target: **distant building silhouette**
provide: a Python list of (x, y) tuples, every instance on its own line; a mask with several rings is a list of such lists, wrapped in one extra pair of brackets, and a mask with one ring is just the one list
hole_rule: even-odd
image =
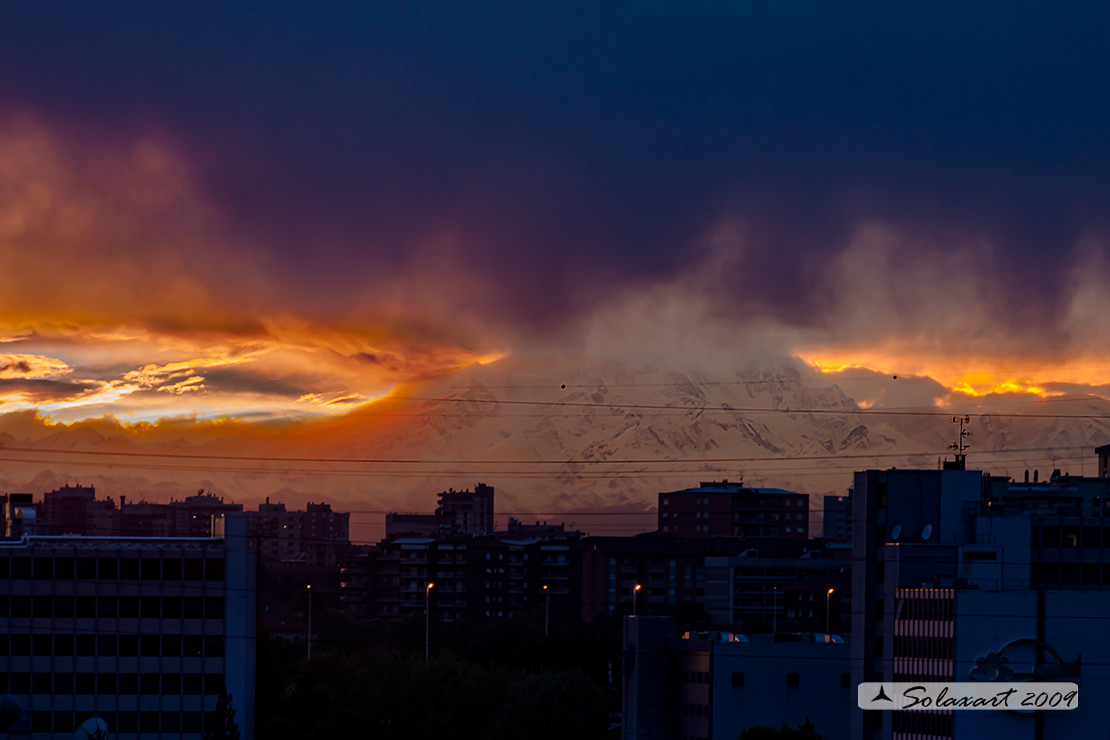
[(458, 491), (450, 490), (438, 494), (438, 503), (436, 514), (448, 529), (447, 534), (474, 536), (490, 535), (494, 533), (494, 487), (479, 483), (472, 490)]
[(688, 538), (727, 537), (780, 537), (799, 540), (808, 540), (809, 522), (809, 495), (773, 488), (752, 488), (744, 486), (742, 482), (723, 481), (717, 482), (702, 482), (699, 487), (658, 494), (658, 531), (665, 536)]
[(852, 514), (851, 489), (848, 496), (831, 496), (827, 495), (823, 497), (823, 525), (822, 538), (833, 541), (850, 542), (852, 533)]

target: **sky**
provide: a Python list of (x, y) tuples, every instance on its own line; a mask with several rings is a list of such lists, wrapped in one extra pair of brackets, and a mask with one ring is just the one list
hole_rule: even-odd
[[(35, 414), (47, 424), (105, 417), (127, 423), (165, 419), (304, 419), (348, 413), (397, 389), (433, 382), (469, 365), (525, 355), (584, 355), (639, 365), (722, 373), (790, 363), (840, 385), (864, 405), (968, 405), (985, 398), (1037, 399), (1108, 391), (1107, 268), (1110, 222), (1109, 66), (1104, 61), (1110, 9), (1103, 4), (968, 3), (888, 4), (430, 3), (6, 3), (0, 33), (0, 414)], [(898, 375), (901, 386), (865, 382)]]

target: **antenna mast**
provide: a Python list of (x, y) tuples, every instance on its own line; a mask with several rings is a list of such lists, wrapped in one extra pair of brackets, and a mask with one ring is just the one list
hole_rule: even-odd
[[(966, 465), (966, 451), (969, 446), (964, 439), (972, 434), (966, 427), (970, 422), (970, 416), (966, 415), (961, 417), (951, 417), (951, 423), (959, 424), (959, 429), (957, 442), (949, 445), (949, 449), (955, 451), (955, 458), (954, 462), (950, 464), (952, 469), (964, 470)], [(950, 465), (946, 464), (946, 468)]]

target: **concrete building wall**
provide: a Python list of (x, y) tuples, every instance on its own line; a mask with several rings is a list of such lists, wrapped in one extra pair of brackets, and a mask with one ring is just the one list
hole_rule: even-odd
[(668, 658), (665, 648), (665, 641), (675, 633), (675, 621), (668, 617), (625, 617), (623, 624), (622, 712), (622, 740), (673, 740), (673, 718), (671, 711), (673, 693), (668, 681)]
[(712, 651), (712, 737), (733, 740), (749, 727), (759, 724), (779, 729), (784, 722), (794, 728), (810, 718), (820, 735), (828, 740), (849, 740), (849, 713), (856, 700), (854, 688), (850, 681), (849, 648), (847, 643), (805, 642), (715, 642)]
[(107, 721), (113, 739), (132, 740), (147, 737), (200, 740), (224, 689), (230, 690), (243, 740), (254, 739), (254, 566), (241, 533), (246, 529), (241, 521), (228, 523), (229, 538), (172, 538), (37, 537), (0, 543), (0, 632), (5, 644), (0, 659), (0, 677), (27, 712), (6, 736), (25, 740), (70, 737), (77, 725), (94, 715)]

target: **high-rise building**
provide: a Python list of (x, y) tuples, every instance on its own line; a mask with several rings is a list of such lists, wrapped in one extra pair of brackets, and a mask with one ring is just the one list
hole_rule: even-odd
[(808, 540), (809, 524), (808, 495), (772, 488), (749, 488), (740, 483), (725, 480), (718, 482), (702, 482), (699, 487), (661, 493), (658, 497), (658, 532), (665, 536), (687, 538), (730, 537), (778, 537), (801, 540)]
[(851, 491), (848, 496), (831, 496), (827, 495), (823, 497), (823, 510), (822, 515), (823, 523), (822, 538), (827, 540), (847, 542), (851, 542), (852, 526), (852, 514)]
[(268, 497), (256, 512), (248, 511), (249, 535), (265, 563), (299, 563), (306, 566), (331, 568), (339, 565), (349, 549), (349, 513), (333, 511), (327, 503), (309, 503), (304, 511), (288, 511), (284, 503), (270, 503)]
[[(1037, 473), (1021, 482), (971, 471), (948, 469), (937, 471), (865, 471), (856, 475), (855, 496), (856, 528), (853, 539), (854, 577), (852, 651), (853, 681), (934, 681), (1051, 680), (1080, 682), (1084, 696), (1100, 696), (1110, 690), (1110, 644), (1101, 637), (1110, 629), (1110, 566), (1105, 561), (1105, 543), (1110, 542), (1107, 504), (1110, 479), (1077, 477), (1054, 471), (1043, 481)], [(853, 710), (853, 737), (905, 740), (922, 737), (960, 740), (984, 737), (1032, 738), (1097, 736), (1105, 726), (1097, 704), (1083, 703), (1069, 712), (880, 712)]]
[(494, 487), (479, 483), (472, 490), (456, 491), (452, 489), (438, 494), (438, 505), (435, 513), (446, 529), (445, 534), (455, 535), (478, 536), (492, 535), (494, 531)]
[(255, 569), (242, 516), (230, 515), (220, 522), (218, 538), (135, 538), (63, 536), (34, 536), (0, 542), (0, 635), (4, 635), (0, 671), (3, 689), (18, 700), (24, 712), (8, 736), (31, 738), (69, 737), (80, 723), (95, 715), (106, 722), (112, 737), (127, 740), (152, 737), (199, 740), (218, 724), (217, 703), (224, 692), (230, 693), (243, 740), (254, 738), (255, 650)]
[[(864, 470), (855, 474), (852, 497), (853, 511), (851, 628), (852, 683), (891, 680), (892, 670), (889, 659), (890, 637), (893, 630), (892, 595), (888, 594), (887, 543), (933, 543), (951, 546), (968, 540), (969, 516), (979, 511), (985, 495), (984, 477), (982, 472), (950, 469), (938, 470), (891, 470)], [(864, 740), (890, 736), (889, 712), (872, 712), (852, 709), (852, 737)], [(936, 552), (922, 558), (951, 562), (951, 552)], [(932, 575), (935, 563), (921, 562), (919, 571)]]

